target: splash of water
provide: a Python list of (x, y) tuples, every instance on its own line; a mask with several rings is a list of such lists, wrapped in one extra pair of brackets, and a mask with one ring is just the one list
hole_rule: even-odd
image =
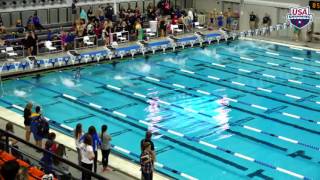
[(221, 55), (217, 54), (216, 49), (208, 50), (210, 49), (202, 49), (204, 50), (200, 51), (201, 54), (205, 56), (210, 57), (217, 59), (220, 59), (221, 57)]
[(185, 57), (178, 57), (174, 58), (170, 57), (169, 58), (165, 58), (164, 61), (165, 62), (170, 62), (168, 63), (176, 64), (182, 66), (186, 64), (186, 62), (187, 58)]
[(115, 75), (114, 78), (116, 80), (122, 80), (126, 78), (120, 75)]
[(66, 78), (62, 78), (61, 80), (62, 84), (66, 86), (66, 87), (73, 88), (77, 87), (76, 83), (70, 79)]
[(25, 91), (21, 90), (19, 90), (15, 89), (14, 92), (15, 97), (16, 96), (25, 98), (27, 95), (27, 93)]

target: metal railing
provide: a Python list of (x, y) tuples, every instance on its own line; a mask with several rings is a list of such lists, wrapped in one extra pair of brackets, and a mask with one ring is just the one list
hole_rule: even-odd
[[(85, 173), (89, 175), (94, 179), (103, 180), (107, 180), (107, 178), (86, 169), (70, 161), (56, 155), (51, 152), (44, 149), (38, 147), (20, 138), (9, 132), (0, 129), (1, 138), (0, 140), (2, 144), (2, 149), (7, 152), (14, 151), (15, 151), (15, 155), (17, 153), (21, 154), (22, 160), (31, 162), (32, 161), (31, 165), (41, 166), (40, 164), (40, 160), (39, 156), (33, 155), (32, 156), (32, 152), (39, 152), (43, 154), (47, 153), (48, 154), (57, 161), (66, 165), (70, 168), (69, 171), (73, 173), (71, 174), (66, 174), (68, 175), (70, 179), (81, 179), (81, 173)], [(18, 142), (19, 146), (27, 146), (23, 148), (18, 148), (10, 143), (12, 139), (16, 140)], [(64, 173), (60, 170), (56, 169), (53, 165), (53, 172), (57, 173)], [(27, 149), (29, 149), (28, 153)]]

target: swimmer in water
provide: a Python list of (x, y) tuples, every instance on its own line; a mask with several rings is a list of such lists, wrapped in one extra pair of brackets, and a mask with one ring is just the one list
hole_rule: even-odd
[(76, 70), (75, 77), (75, 79), (80, 79), (81, 77), (81, 70), (79, 66)]
[(149, 55), (146, 55), (145, 58), (145, 62), (148, 62), (149, 58), (150, 58)]
[(224, 96), (222, 97), (224, 98), (220, 99), (219, 103), (224, 106), (229, 106), (229, 101), (227, 97), (228, 96)]
[(112, 64), (113, 69), (117, 68), (116, 67), (117, 62), (115, 61), (113, 61)]

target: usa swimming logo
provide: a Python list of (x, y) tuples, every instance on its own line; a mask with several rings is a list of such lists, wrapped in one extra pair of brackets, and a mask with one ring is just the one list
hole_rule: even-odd
[(291, 8), (287, 16), (288, 21), (295, 27), (299, 29), (303, 29), (305, 27), (310, 23), (312, 22), (313, 15), (310, 12), (310, 7), (308, 6), (309, 7)]

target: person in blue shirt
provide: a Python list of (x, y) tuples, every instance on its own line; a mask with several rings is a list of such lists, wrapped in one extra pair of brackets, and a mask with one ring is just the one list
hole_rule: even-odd
[(80, 138), (80, 142), (82, 142), (83, 141), (86, 134), (89, 134), (92, 138), (92, 145), (95, 157), (94, 158), (94, 171), (96, 174), (97, 170), (97, 158), (98, 156), (97, 151), (98, 147), (102, 146), (101, 145), (101, 141), (97, 132), (94, 126), (90, 126), (88, 129), (88, 132)]
[(35, 29), (39, 30), (46, 29), (41, 25), (40, 21), (39, 16), (38, 18), (37, 14), (34, 14), (33, 18), (32, 19), (33, 23), (35, 27)]

